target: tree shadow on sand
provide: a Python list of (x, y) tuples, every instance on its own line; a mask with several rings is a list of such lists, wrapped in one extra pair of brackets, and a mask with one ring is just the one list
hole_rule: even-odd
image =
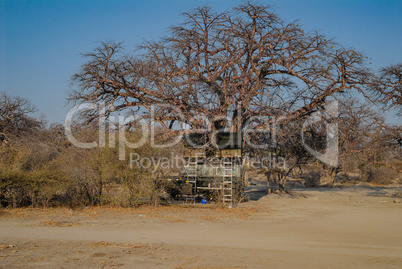
[(292, 190), (285, 192), (277, 192), (269, 194), (268, 193), (268, 186), (266, 182), (258, 181), (259, 182), (254, 182), (249, 186), (245, 188), (244, 193), (244, 194), (246, 201), (257, 201), (266, 196), (275, 196), (275, 198), (287, 197), (290, 198), (305, 198), (309, 196), (299, 192), (297, 193), (292, 191)]
[(250, 186), (246, 187), (244, 191), (244, 194), (246, 201), (257, 201), (264, 197), (268, 195), (268, 187), (266, 183), (258, 182), (259, 183), (254, 183)]

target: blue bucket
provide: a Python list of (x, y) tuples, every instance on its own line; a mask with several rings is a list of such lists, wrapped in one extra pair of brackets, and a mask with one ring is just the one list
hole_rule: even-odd
[(206, 199), (202, 199), (201, 202), (201, 204), (206, 204)]

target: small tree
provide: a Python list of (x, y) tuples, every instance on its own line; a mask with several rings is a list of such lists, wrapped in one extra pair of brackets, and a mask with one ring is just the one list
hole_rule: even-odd
[(388, 67), (381, 69), (379, 76), (374, 78), (371, 89), (374, 94), (376, 101), (380, 101), (387, 108), (394, 108), (399, 109), (399, 115), (402, 115), (402, 64), (392, 65)]
[(339, 172), (349, 170), (344, 167), (358, 163), (355, 166), (363, 165), (365, 167), (384, 160), (384, 156), (391, 152), (396, 153), (400, 147), (395, 138), (400, 136), (400, 126), (392, 126), (386, 123), (385, 118), (368, 105), (370, 103), (363, 103), (355, 99), (345, 99), (340, 102), (339, 116), (335, 119), (338, 125), (339, 131), (338, 147), (339, 157), (339, 166), (335, 167), (323, 164), (323, 174), (321, 177), (321, 184), (333, 184), (335, 179)]
[(38, 129), (42, 124), (41, 122), (32, 116), (32, 115), (36, 110), (34, 106), (32, 106), (29, 100), (21, 97), (14, 97), (10, 96), (3, 92), (0, 95), (0, 139), (3, 141), (7, 141), (7, 137), (12, 136), (17, 136), (22, 134), (31, 132)]

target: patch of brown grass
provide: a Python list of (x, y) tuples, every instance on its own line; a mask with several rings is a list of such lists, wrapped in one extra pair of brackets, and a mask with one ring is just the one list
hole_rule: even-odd
[(101, 241), (97, 242), (89, 243), (92, 247), (97, 248), (109, 247), (120, 248), (141, 248), (148, 249), (151, 247), (147, 245), (142, 243), (130, 243), (124, 244), (120, 243), (116, 243)]
[(42, 225), (50, 227), (66, 227), (79, 226), (80, 224), (81, 223), (69, 222), (59, 222), (52, 220), (48, 221), (45, 221), (41, 223)]
[(187, 221), (183, 219), (177, 218), (168, 218), (168, 222), (173, 223), (186, 223)]
[(175, 205), (154, 207), (145, 205), (144, 206), (128, 208), (104, 206), (98, 206), (78, 208), (73, 209), (65, 207), (47, 208), (26, 208), (4, 209), (0, 211), (0, 218), (11, 218), (16, 219), (20, 218), (45, 220), (41, 224), (52, 227), (66, 227), (79, 225), (78, 223), (54, 221), (54, 219), (59, 219), (65, 217), (71, 218), (74, 217), (87, 217), (97, 219), (99, 217), (116, 218), (126, 215), (134, 215), (146, 218), (157, 218), (174, 223), (182, 223), (199, 219), (214, 221), (224, 219), (248, 219), (256, 213), (254, 209), (239, 207), (231, 208), (216, 206), (185, 206)]

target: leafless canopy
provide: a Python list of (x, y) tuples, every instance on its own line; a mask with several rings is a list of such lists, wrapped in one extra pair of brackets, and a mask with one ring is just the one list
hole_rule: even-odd
[[(327, 97), (340, 92), (355, 89), (362, 91), (372, 79), (372, 75), (365, 66), (364, 57), (354, 49), (346, 49), (316, 32), (305, 33), (296, 22), (285, 23), (267, 6), (245, 3), (228, 12), (218, 13), (207, 7), (202, 7), (184, 14), (184, 23), (171, 27), (169, 33), (158, 41), (146, 41), (133, 53), (125, 53), (121, 43), (107, 42), (101, 44), (90, 53), (85, 54), (88, 60), (73, 77), (74, 88), (68, 100), (78, 103), (89, 102), (106, 102), (106, 116), (115, 111), (119, 111), (136, 109), (138, 113), (146, 113), (154, 104), (169, 104), (176, 108), (160, 107), (156, 111), (154, 120), (158, 121), (167, 129), (172, 128), (175, 122), (187, 123), (192, 129), (225, 130), (238, 131), (250, 119), (257, 117), (271, 118), (284, 115), (291, 119), (299, 118), (313, 111), (323, 103)], [(92, 111), (89, 116), (96, 117), (98, 112)]]
[(4, 93), (0, 93), (0, 142), (7, 139), (7, 137), (11, 136), (15, 136), (20, 134), (24, 132), (29, 132), (41, 126), (41, 122), (35, 119), (32, 115), (36, 110), (31, 104), (29, 100), (21, 97), (13, 97), (8, 95)]
[(382, 102), (386, 107), (399, 109), (399, 115), (402, 115), (402, 64), (397, 64), (382, 69), (378, 78), (375, 78), (374, 83), (372, 83), (372, 89), (378, 101)]

